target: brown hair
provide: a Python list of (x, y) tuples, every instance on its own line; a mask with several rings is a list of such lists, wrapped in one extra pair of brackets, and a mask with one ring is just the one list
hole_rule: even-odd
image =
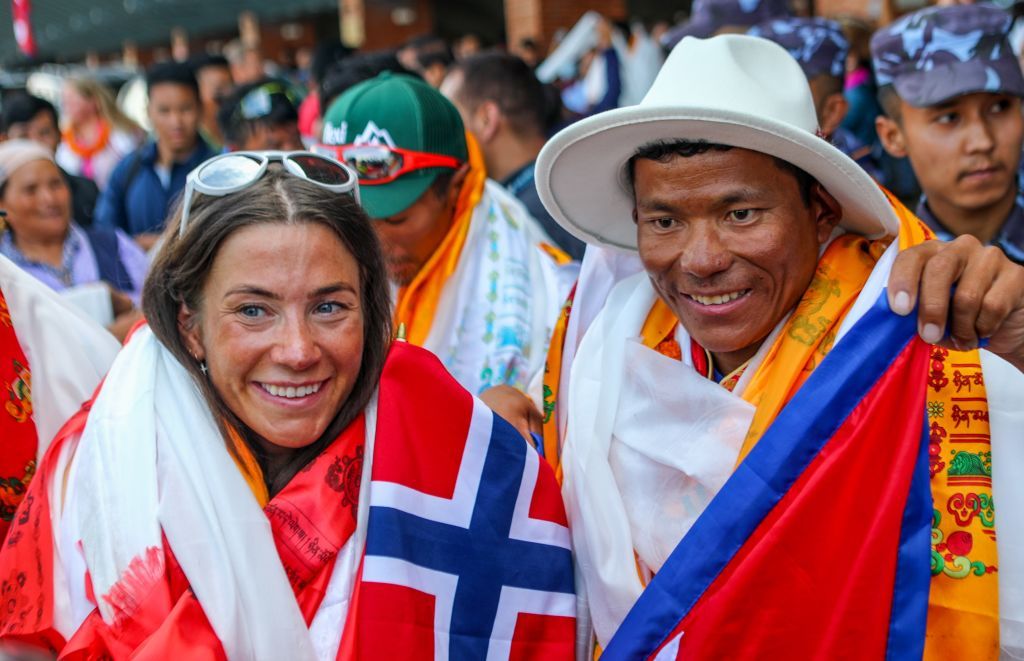
[[(163, 235), (163, 244), (152, 265), (143, 290), (143, 311), (154, 334), (192, 375), (227, 437), (227, 424), (237, 429), (260, 463), (271, 495), (282, 489), (292, 477), (330, 444), (363, 410), (377, 387), (392, 337), (391, 304), (386, 272), (378, 241), (364, 210), (348, 195), (335, 193), (273, 167), (254, 185), (242, 191), (224, 196), (195, 195), (184, 237), (179, 237), (180, 203)], [(257, 435), (227, 407), (189, 351), (179, 328), (178, 315), (182, 304), (194, 311), (200, 310), (203, 287), (222, 243), (240, 228), (267, 223), (319, 223), (332, 231), (352, 254), (359, 267), (361, 301), (364, 313), (364, 344), (361, 368), (351, 392), (319, 440), (298, 451), (276, 475), (267, 475), (267, 456), (256, 441)]]
[(118, 107), (114, 95), (106, 85), (96, 79), (85, 77), (73, 77), (67, 81), (79, 95), (95, 104), (98, 114), (115, 128), (137, 137), (142, 136), (145, 132), (136, 122), (131, 119)]

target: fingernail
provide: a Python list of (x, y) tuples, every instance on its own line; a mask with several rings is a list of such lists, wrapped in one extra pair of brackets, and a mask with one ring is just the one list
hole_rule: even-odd
[(920, 334), (924, 341), (930, 344), (937, 344), (942, 338), (942, 330), (937, 324), (928, 323), (921, 329)]
[(909, 294), (903, 291), (899, 291), (895, 295), (892, 306), (892, 311), (899, 315), (904, 316), (910, 313), (912, 309)]

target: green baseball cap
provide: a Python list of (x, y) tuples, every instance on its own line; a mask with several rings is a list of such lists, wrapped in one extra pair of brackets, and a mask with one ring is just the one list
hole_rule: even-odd
[[(326, 145), (385, 145), (394, 148), (453, 157), (464, 163), (468, 157), (464, 127), (457, 109), (440, 93), (423, 81), (408, 75), (385, 72), (376, 77), (352, 87), (335, 100), (324, 115), (322, 141)], [(439, 173), (451, 170), (447, 168), (428, 168), (409, 172), (388, 183), (372, 184), (360, 181), (360, 198), (363, 206), (371, 218), (386, 218), (402, 212), (418, 200), (434, 181)]]

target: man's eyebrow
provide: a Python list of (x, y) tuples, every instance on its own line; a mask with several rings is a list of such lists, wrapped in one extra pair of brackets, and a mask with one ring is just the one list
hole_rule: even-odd
[(646, 212), (671, 213), (675, 211), (676, 209), (675, 205), (668, 201), (656, 198), (650, 198), (637, 203), (637, 208)]
[(747, 202), (756, 199), (760, 196), (760, 192), (754, 189), (745, 187), (729, 192), (718, 200), (718, 205), (724, 207)]

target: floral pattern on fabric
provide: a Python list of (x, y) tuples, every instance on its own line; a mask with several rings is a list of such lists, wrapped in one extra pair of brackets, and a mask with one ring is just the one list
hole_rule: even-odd
[(5, 537), (15, 512), (25, 495), (28, 485), (36, 470), (37, 434), (32, 416), (31, 377), (29, 365), (15, 332), (6, 300), (0, 291), (0, 395), (3, 399), (3, 409), (0, 413), (0, 504), (0, 541)]

